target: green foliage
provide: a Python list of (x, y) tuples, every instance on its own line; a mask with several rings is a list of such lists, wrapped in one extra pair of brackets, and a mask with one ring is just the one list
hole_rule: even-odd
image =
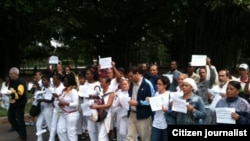
[[(194, 53), (204, 53), (215, 57), (216, 62), (223, 63), (218, 56), (225, 58), (231, 62), (237, 62), (235, 58), (230, 60), (233, 53), (238, 51), (234, 48), (240, 48), (247, 50), (249, 42), (249, 21), (247, 19), (249, 15), (250, 0), (235, 0), (231, 1), (217, 0), (195, 1), (156, 0), (152, 1), (148, 0), (86, 0), (82, 1), (76, 0), (66, 1), (56, 0), (37, 0), (33, 1), (25, 0), (5, 0), (4, 3), (0, 3), (1, 13), (1, 23), (0, 44), (4, 54), (13, 54), (11, 59), (6, 55), (0, 59), (6, 61), (1, 67), (7, 70), (8, 66), (17, 65), (30, 59), (43, 60), (52, 55), (56, 55), (65, 60), (72, 60), (76, 66), (80, 60), (89, 65), (99, 55), (103, 57), (110, 56), (121, 66), (127, 67), (130, 64), (137, 64), (143, 62), (157, 63), (163, 65), (173, 58), (179, 60), (186, 64), (187, 58)], [(64, 44), (61, 47), (53, 48), (50, 42), (53, 39)], [(222, 52), (224, 47), (229, 47), (230, 53), (227, 54)], [(140, 40), (145, 37), (145, 41)], [(244, 57), (249, 55), (245, 54)]]

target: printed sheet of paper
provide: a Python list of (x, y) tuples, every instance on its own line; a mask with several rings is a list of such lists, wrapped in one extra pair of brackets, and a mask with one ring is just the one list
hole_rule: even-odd
[(53, 94), (52, 96), (53, 90), (51, 89), (47, 89), (45, 90), (44, 99), (47, 100), (52, 100), (53, 96)]
[(100, 57), (99, 62), (101, 69), (112, 68), (112, 58), (111, 57), (107, 57), (105, 58), (101, 58)]
[(173, 98), (173, 103), (172, 110), (177, 112), (186, 113), (187, 113), (186, 100), (178, 98), (173, 97), (175, 98)]
[(207, 55), (192, 55), (191, 64), (193, 66), (206, 66), (206, 61)]
[(171, 102), (173, 98), (181, 98), (179, 97), (183, 96), (183, 92), (170, 92), (170, 100)]
[(36, 91), (34, 95), (34, 98), (37, 99), (44, 99), (44, 96), (46, 92), (44, 91)]
[(233, 119), (232, 119), (231, 115), (234, 111), (235, 113), (235, 108), (215, 108), (216, 115), (216, 119), (217, 123), (221, 123), (232, 124), (236, 124), (236, 121)]
[(123, 107), (127, 110), (129, 110), (129, 103), (128, 103), (131, 99), (131, 97), (126, 96), (123, 96), (119, 97), (120, 102), (122, 106)]
[(49, 64), (58, 64), (59, 62), (59, 60), (57, 56), (51, 56), (49, 59)]
[(163, 102), (162, 101), (162, 97), (160, 96), (157, 96), (149, 98), (149, 101), (152, 111), (157, 111), (162, 110)]

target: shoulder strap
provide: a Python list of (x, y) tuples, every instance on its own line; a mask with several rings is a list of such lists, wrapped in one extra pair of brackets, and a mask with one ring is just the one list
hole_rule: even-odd
[(112, 93), (113, 92), (108, 92), (110, 93), (107, 93), (101, 96), (104, 97)]

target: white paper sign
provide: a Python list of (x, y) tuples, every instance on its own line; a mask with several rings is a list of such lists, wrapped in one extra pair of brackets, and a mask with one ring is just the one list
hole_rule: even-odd
[(127, 96), (122, 96), (118, 98), (120, 99), (119, 100), (123, 108), (126, 108), (124, 109), (129, 110), (129, 100), (130, 102), (131, 98)]
[(206, 61), (207, 55), (192, 55), (191, 64), (193, 66), (206, 66)]
[(46, 92), (44, 91), (36, 91), (34, 95), (34, 98), (37, 99), (44, 99), (44, 96)]
[(99, 62), (101, 69), (112, 68), (112, 58), (111, 57), (107, 57), (105, 58), (101, 58), (100, 57)]
[(235, 108), (215, 108), (216, 115), (216, 119), (217, 123), (221, 123), (232, 124), (236, 124), (236, 121), (233, 119), (232, 119), (231, 115), (234, 111), (235, 113)]
[(157, 111), (162, 110), (162, 109), (163, 104), (161, 96), (154, 96), (156, 97), (151, 97), (150, 96), (149, 101), (152, 111)]
[(172, 110), (177, 112), (186, 113), (187, 113), (186, 100), (178, 98), (173, 97), (175, 98), (173, 98), (173, 103)]
[(59, 60), (57, 56), (51, 56), (49, 59), (49, 64), (58, 64), (59, 62)]

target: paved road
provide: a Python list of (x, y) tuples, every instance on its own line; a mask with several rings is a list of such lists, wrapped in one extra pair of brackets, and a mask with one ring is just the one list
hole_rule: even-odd
[[(10, 130), (10, 125), (7, 123), (0, 123), (0, 141), (20, 141), (18, 137), (18, 134), (15, 132), (8, 132), (9, 128)], [(26, 126), (27, 128), (27, 141), (36, 141), (37, 138), (35, 134), (36, 131), (35, 126)], [(47, 132), (43, 134), (44, 140), (44, 141), (48, 141), (48, 132)], [(89, 141), (88, 137), (87, 139), (78, 140), (81, 141)]]

